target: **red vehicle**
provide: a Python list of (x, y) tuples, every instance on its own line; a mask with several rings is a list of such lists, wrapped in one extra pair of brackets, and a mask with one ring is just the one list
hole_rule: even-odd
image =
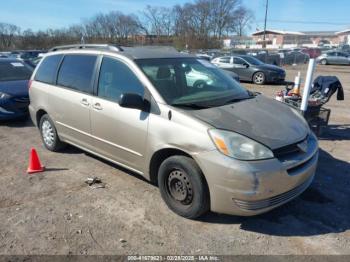
[(321, 50), (318, 48), (306, 48), (300, 51), (302, 52), (309, 55), (311, 59), (312, 58), (316, 58), (321, 55)]

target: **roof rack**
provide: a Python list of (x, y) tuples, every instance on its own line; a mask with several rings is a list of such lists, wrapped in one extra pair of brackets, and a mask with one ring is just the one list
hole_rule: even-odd
[(48, 51), (51, 52), (62, 50), (75, 49), (98, 49), (114, 51), (123, 51), (123, 49), (121, 47), (107, 44), (74, 44), (72, 45), (55, 46)]

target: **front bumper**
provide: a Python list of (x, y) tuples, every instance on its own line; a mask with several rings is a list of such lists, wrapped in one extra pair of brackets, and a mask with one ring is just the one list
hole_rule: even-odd
[(275, 72), (267, 74), (267, 82), (273, 83), (277, 83), (284, 82), (286, 77), (286, 74), (284, 73), (273, 73)]
[(258, 161), (240, 161), (225, 156), (217, 151), (213, 151), (197, 154), (196, 159), (202, 169), (208, 183), (210, 193), (211, 209), (213, 212), (243, 216), (250, 216), (264, 213), (289, 201), (301, 194), (312, 182), (316, 169), (318, 158), (318, 145), (316, 137), (313, 134), (308, 137), (308, 148), (306, 153), (298, 153), (278, 159), (276, 158), (268, 160)]

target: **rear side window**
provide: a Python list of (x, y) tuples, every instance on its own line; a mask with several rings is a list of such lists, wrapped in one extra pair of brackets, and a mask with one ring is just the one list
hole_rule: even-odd
[(222, 63), (230, 63), (231, 58), (229, 57), (223, 57), (218, 60)]
[(118, 101), (121, 94), (126, 93), (135, 93), (144, 96), (144, 88), (143, 86), (137, 77), (130, 69), (127, 65), (117, 60), (111, 58), (105, 57), (102, 62), (100, 72), (98, 87), (98, 96), (100, 97), (109, 99), (114, 101)]
[(55, 82), (56, 74), (58, 67), (59, 64), (63, 56), (64, 55), (54, 55), (44, 58), (44, 59), (40, 65), (40, 66), (37, 71), (34, 80), (50, 84), (54, 84)]
[(87, 93), (92, 93), (93, 88), (92, 81), (96, 61), (97, 57), (93, 55), (66, 55), (63, 61), (58, 75), (57, 82), (58, 85), (70, 88), (79, 91)]

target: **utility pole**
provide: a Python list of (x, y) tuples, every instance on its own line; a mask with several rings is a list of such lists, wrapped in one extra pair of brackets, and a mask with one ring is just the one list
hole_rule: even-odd
[(269, 0), (266, 0), (266, 6), (265, 15), (264, 28), (263, 43), (263, 48), (266, 48), (266, 28), (267, 22), (268, 8)]

